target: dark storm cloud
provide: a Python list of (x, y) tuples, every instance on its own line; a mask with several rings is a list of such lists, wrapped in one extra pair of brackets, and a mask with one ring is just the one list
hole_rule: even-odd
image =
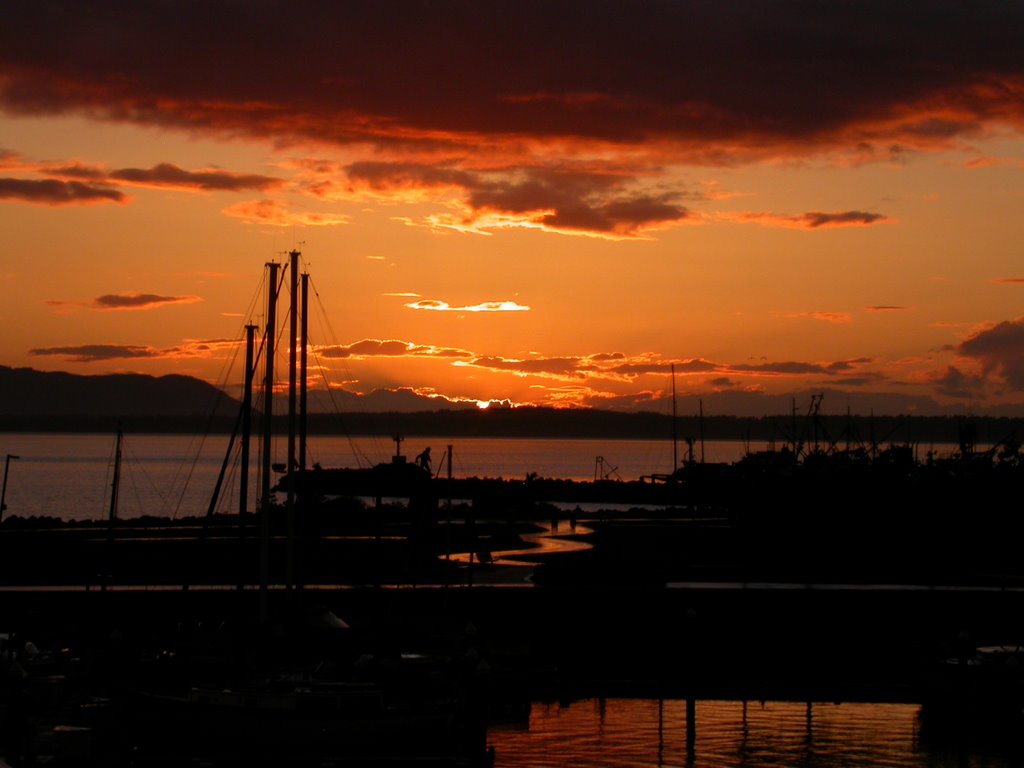
[(967, 399), (977, 397), (983, 394), (985, 386), (985, 378), (965, 373), (954, 366), (950, 365), (938, 376), (934, 380), (935, 389), (939, 393), (948, 397), (960, 399)]
[(9, 178), (0, 178), (0, 200), (13, 200), (37, 204), (57, 206), (79, 204), (89, 204), (103, 202), (113, 202), (120, 203), (126, 201), (126, 196), (117, 189), (75, 181), (64, 181), (52, 179), (40, 180)]
[(456, 0), (443, 4), (366, 0), (359, 2), (200, 2), (115, 0), (101, 4), (14, 0), (6, 4), (0, 38), (0, 105), (15, 113), (33, 115), (74, 112), (107, 119), (261, 137), (472, 149), (484, 138), (584, 139), (626, 145), (666, 140), (692, 160), (716, 163), (831, 146), (897, 152), (902, 147), (929, 147), (974, 134), (993, 121), (1021, 125), (1024, 119), (1022, 99), (1024, 4), (996, 0), (826, 3), (785, 0), (615, 2), (515, 0)]
[(994, 373), (1002, 377), (1008, 386), (1017, 391), (1024, 390), (1024, 318), (1011, 321), (1004, 321), (992, 327), (976, 333), (961, 342), (957, 348), (959, 354), (979, 361), (986, 373)]

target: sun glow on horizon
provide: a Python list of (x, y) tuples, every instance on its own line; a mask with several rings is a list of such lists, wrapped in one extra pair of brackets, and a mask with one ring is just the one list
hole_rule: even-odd
[[(217, 382), (229, 347), (195, 340), (233, 338), (239, 319), (264, 313), (253, 294), (263, 264), (296, 247), (313, 263), (313, 350), (327, 374), (423, 407), (546, 406), (643, 410), (661, 402), (672, 364), (686, 393), (723, 412), (770, 413), (800, 394), (827, 391), (826, 406), (883, 412), (1024, 414), (1024, 325), (1019, 264), (1024, 209), (1024, 70), (1014, 56), (1024, 5), (945, 6), (926, 31), (913, 7), (881, 21), (847, 6), (781, 0), (771, 13), (729, 13), (710, 3), (686, 9), (687, 22), (665, 5), (529, 4), (512, 16), (485, 5), (405, 6), (382, 0), (357, 15), (299, 7), (287, 30), (266, 7), (247, 10), (237, 35), (216, 35), (200, 8), (139, 1), (143, 11), (97, 20), (87, 5), (64, 4), (57, 24), (47, 2), (18, 4), (0, 32), (0, 209), (10, 261), (0, 277), (6, 290), (0, 364), (94, 374), (130, 367), (155, 376), (184, 370)], [(493, 48), (478, 31), (501, 23), (518, 45)], [(571, 32), (556, 42), (530, 11), (542, 12)], [(867, 66), (901, 89), (863, 87)], [(814, 29), (832, 29), (835, 55), (823, 56)], [(160, 31), (180, 23), (198, 32), (188, 44)], [(132, 41), (131, 56), (110, 56), (109, 39)], [(558, 66), (568, 45), (575, 65)]]

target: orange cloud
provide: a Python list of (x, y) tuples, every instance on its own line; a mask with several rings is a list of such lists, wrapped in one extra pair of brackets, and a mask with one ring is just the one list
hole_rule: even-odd
[(882, 214), (859, 211), (845, 211), (843, 212), (808, 212), (793, 216), (766, 212), (718, 213), (717, 218), (742, 222), (756, 223), (761, 225), (799, 229), (810, 231), (825, 228), (860, 226), (868, 226), (893, 220)]
[(993, 167), (1001, 167), (1024, 168), (1024, 160), (1013, 158), (999, 158), (987, 156), (979, 156), (968, 161), (962, 165), (967, 168), (972, 170)]
[[(513, 169), (502, 167), (470, 171), (459, 169), (451, 163), (441, 166), (423, 163), (374, 161), (353, 163), (344, 169), (350, 181), (348, 195), (367, 193), (392, 201), (415, 202), (450, 195), (449, 205), (457, 213), (428, 216), (424, 222), (429, 226), (484, 234), (491, 230), (512, 227), (534, 228), (565, 234), (581, 234), (619, 239), (640, 236), (645, 232), (681, 223), (689, 217), (689, 211), (677, 203), (678, 193), (647, 192), (638, 181), (638, 172), (594, 168), (587, 164), (577, 166), (571, 163)], [(326, 180), (313, 185), (316, 190), (333, 189), (339, 197), (335, 182)]]
[[(443, 208), (407, 223), (483, 235), (511, 227), (615, 239), (647, 237), (652, 232), (700, 220), (686, 205), (694, 194), (672, 179), (684, 164), (723, 167), (817, 157), (836, 164), (900, 161), (910, 152), (947, 150), (1004, 129), (1024, 130), (1024, 72), (1014, 56), (1024, 8), (990, 0), (935, 9), (925, 0), (883, 7), (778, 0), (769, 14), (754, 0), (739, 0), (738, 5), (646, 3), (639, 7), (571, 0), (556, 5), (527, 0), (511, 8), (457, 0), (440, 8), (385, 1), (353, 8), (316, 3), (288, 9), (286, 25), (275, 3), (211, 20), (203, 7), (142, 1), (123, 13), (96, 14), (87, 6), (42, 0), (8, 9), (0, 35), (0, 108), (10, 115), (75, 115), (223, 138), (261, 140), (275, 146), (343, 152), (347, 162), (290, 161), (298, 189), (321, 202), (366, 197), (383, 201), (436, 201)], [(147, 168), (105, 170), (74, 164), (52, 169), (68, 186), (8, 189), (5, 198), (54, 204), (123, 200), (117, 191), (96, 188), (97, 182), (197, 190), (275, 190), (281, 179), (212, 169), (187, 170), (166, 162)], [(738, 220), (810, 230), (888, 222), (884, 214), (852, 211), (732, 214)], [(338, 214), (297, 211), (263, 199), (233, 206), (224, 212), (250, 222), (280, 226), (343, 224)], [(730, 197), (712, 184), (702, 185), (700, 200)], [(829, 30), (829, 56), (821, 56), (822, 29)], [(5, 150), (0, 166), (19, 162)], [(500, 39), (483, 31), (501, 28)]]
[(298, 226), (333, 226), (346, 224), (350, 221), (348, 216), (341, 214), (312, 212), (308, 211), (293, 211), (288, 203), (278, 200), (264, 199), (264, 200), (241, 202), (223, 209), (222, 213), (228, 216), (242, 219), (246, 223), (283, 227)]
[(559, 377), (582, 377), (583, 373), (579, 370), (580, 358), (571, 357), (561, 358), (546, 358), (519, 360), (495, 357), (479, 357), (472, 360), (471, 365), (478, 367), (512, 372), (518, 375), (553, 375)]
[(331, 358), (405, 357), (467, 358), (473, 356), (470, 352), (458, 349), (416, 344), (412, 342), (397, 340), (364, 339), (349, 345), (338, 345), (317, 347), (316, 350), (322, 357)]
[(789, 318), (807, 318), (831, 323), (844, 324), (852, 322), (852, 317), (848, 313), (842, 312), (816, 311), (792, 313), (784, 315)]
[(468, 366), (508, 372), (520, 376), (536, 376), (572, 381), (582, 378), (624, 382), (634, 382), (638, 377), (652, 375), (666, 377), (672, 375), (701, 377), (708, 374), (754, 377), (803, 376), (815, 375), (831, 377), (872, 361), (864, 358), (826, 363), (814, 363), (795, 361), (769, 362), (750, 364), (731, 364), (714, 362), (700, 358), (671, 360), (645, 354), (632, 358), (617, 354), (551, 358), (537, 357), (523, 359), (492, 356), (479, 356), (467, 361), (456, 361), (455, 365)]
[(508, 312), (529, 311), (530, 307), (509, 300), (501, 301), (489, 301), (474, 305), (456, 306), (450, 306), (447, 302), (431, 299), (427, 299), (404, 304), (408, 308), (418, 310), (464, 312)]

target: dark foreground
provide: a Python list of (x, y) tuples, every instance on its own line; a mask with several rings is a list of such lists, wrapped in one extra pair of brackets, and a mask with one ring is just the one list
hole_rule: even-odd
[[(8, 672), (4, 687), (6, 755), (13, 756), (29, 710), (36, 726), (68, 726), (56, 737), (68, 763), (93, 764), (98, 753), (110, 764), (136, 764), (178, 758), (245, 756), (251, 762), (287, 757), (315, 761), (381, 759), (380, 744), (402, 743), (405, 750), (383, 752), (390, 761), (468, 765), (487, 763), (484, 736), (487, 720), (514, 718), (534, 701), (608, 696), (695, 699), (924, 702), (959, 719), (980, 708), (1019, 727), (1019, 675), (980, 691), (968, 662), (975, 646), (1007, 642), (1024, 632), (1024, 593), (986, 588), (849, 587), (814, 585), (697, 583), (659, 587), (519, 588), (504, 586), (333, 589), (271, 594), (269, 624), (258, 624), (259, 598), (255, 591), (175, 590), (7, 591), (1, 596), (12, 648), (29, 639), (42, 653), (23, 665), (31, 676), (20, 681)], [(316, 701), (331, 711), (276, 713), (262, 711), (270, 679), (283, 680), (285, 671), (302, 676), (307, 703)], [(312, 694), (355, 683), (378, 691), (382, 671), (391, 687), (380, 688), (405, 719), (388, 722), (379, 706), (368, 716), (354, 698), (330, 699)], [(182, 706), (183, 697), (246, 691), (263, 697), (248, 711)], [(364, 734), (371, 723), (381, 734), (369, 745), (339, 751), (339, 741), (312, 742), (308, 730), (338, 734), (351, 727)], [(400, 666), (410, 659), (433, 659), (411, 675)], [(233, 712), (211, 732), (211, 712)], [(332, 626), (327, 609), (345, 619), (348, 629)], [(352, 678), (361, 658), (366, 676)], [(995, 691), (1007, 704), (996, 712)]]
[[(574, 546), (567, 552), (524, 541), (537, 522), (480, 521), (470, 512), (451, 523), (375, 515), (349, 516), (342, 530), (324, 521), (298, 538), (294, 588), (281, 587), (288, 553), (278, 522), (269, 546), (271, 583), (262, 598), (257, 583), (259, 545), (252, 529), (239, 531), (234, 521), (122, 523), (111, 529), (87, 525), (5, 526), (0, 537), (0, 633), (4, 633), (4, 753), (14, 763), (47, 749), (63, 763), (124, 765), (208, 761), (486, 765), (486, 722), (519, 718), (531, 701), (613, 696), (694, 699), (922, 702), (935, 717), (1006, 719), (1014, 729), (1024, 700), (1018, 643), (1024, 636), (1024, 586), (1013, 540), (957, 525), (920, 526), (923, 510), (906, 524), (856, 530), (826, 524), (806, 511), (754, 525), (726, 516), (634, 513), (545, 521)], [(47, 735), (30, 748), (29, 733)]]

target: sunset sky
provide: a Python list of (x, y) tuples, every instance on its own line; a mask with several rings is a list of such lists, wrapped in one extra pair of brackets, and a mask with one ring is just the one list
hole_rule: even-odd
[(685, 410), (702, 398), (710, 411), (759, 414), (782, 411), (791, 397), (826, 391), (825, 411), (1024, 413), (1024, 4), (1013, 2), (594, 2), (55, 2), (6, 2), (0, 37), (0, 219), (3, 235), (0, 365), (83, 373), (186, 373), (237, 389), (239, 363), (228, 373), (246, 318), (263, 313), (258, 290), (264, 263), (299, 248), (317, 291), (310, 317), (318, 379), (358, 394), (393, 388), (457, 400), (662, 410), (673, 364)]

